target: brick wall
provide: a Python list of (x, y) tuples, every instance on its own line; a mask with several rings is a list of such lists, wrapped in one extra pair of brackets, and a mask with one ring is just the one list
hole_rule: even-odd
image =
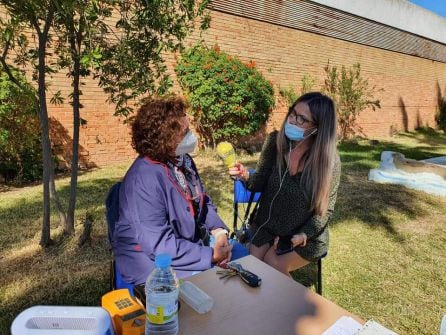
[[(352, 43), (332, 38), (248, 19), (218, 12), (212, 12), (211, 28), (204, 33), (203, 37), (210, 46), (218, 42), (221, 50), (240, 57), (244, 61), (254, 60), (259, 70), (274, 83), (277, 93), (279, 87), (300, 89), (302, 75), (309, 74), (317, 80), (314, 89), (320, 89), (325, 75), (323, 68), (329, 60), (332, 65), (344, 65), (349, 66), (357, 62), (361, 64), (363, 76), (369, 79), (370, 84), (385, 89), (377, 96), (381, 101), (382, 108), (376, 111), (366, 110), (360, 115), (359, 122), (365, 135), (372, 138), (389, 136), (395, 130), (412, 130), (418, 126), (435, 126), (434, 116), (436, 111), (438, 94), (446, 95), (446, 64), (417, 57)], [(136, 155), (130, 145), (129, 128), (118, 118), (113, 116), (114, 108), (106, 102), (106, 97), (92, 79), (88, 80), (83, 88), (81, 117), (88, 122), (80, 130), (81, 164), (88, 166), (102, 166), (126, 160)], [(52, 122), (55, 147), (61, 156), (69, 156), (72, 123), (70, 105), (50, 106), (50, 115)], [(266, 132), (280, 125), (286, 109), (285, 105), (279, 102), (268, 124)], [(62, 73), (55, 80), (54, 86), (69, 91), (69, 83)], [(194, 35), (186, 43), (191, 44), (200, 36)], [(172, 68), (174, 64), (174, 57), (169, 57), (168, 62)]]

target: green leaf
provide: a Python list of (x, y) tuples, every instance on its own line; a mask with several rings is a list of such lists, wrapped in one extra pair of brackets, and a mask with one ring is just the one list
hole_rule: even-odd
[(90, 55), (83, 55), (80, 60), (80, 63), (84, 65), (86, 65), (90, 63)]
[(51, 97), (50, 102), (51, 104), (55, 105), (59, 105), (63, 104), (65, 99), (64, 98), (62, 95), (61, 91), (59, 90)]
[(12, 41), (11, 40), (13, 33), (12, 31), (9, 27), (5, 29), (3, 33), (3, 37), (6, 42)]

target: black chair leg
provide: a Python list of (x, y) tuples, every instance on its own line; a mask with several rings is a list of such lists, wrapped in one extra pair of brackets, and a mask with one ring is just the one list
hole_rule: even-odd
[(114, 290), (116, 289), (115, 280), (114, 260), (115, 259), (112, 259), (110, 263), (110, 290)]
[(322, 259), (319, 259), (317, 263), (318, 270), (317, 273), (317, 293), (320, 295), (322, 295)]
[(238, 204), (236, 203), (234, 203), (234, 209), (233, 207), (234, 214), (233, 229), (233, 233), (235, 233), (237, 228), (238, 211)]

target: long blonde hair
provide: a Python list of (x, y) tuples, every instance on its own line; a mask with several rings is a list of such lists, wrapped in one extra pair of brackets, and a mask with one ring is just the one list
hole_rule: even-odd
[(298, 103), (304, 103), (308, 105), (313, 120), (317, 128), (317, 132), (313, 135), (314, 139), (311, 147), (304, 156), (304, 165), (300, 182), (311, 202), (311, 209), (316, 214), (322, 216), (326, 214), (328, 206), (330, 188), (332, 177), (332, 172), (336, 157), (336, 115), (334, 102), (331, 98), (318, 92), (310, 92), (297, 99), (290, 108), (278, 134), (276, 143), (277, 147), (277, 156), (276, 163), (279, 172), (282, 171), (283, 165), (287, 157), (291, 143), (285, 135), (284, 128), (289, 116), (293, 111), (295, 107)]

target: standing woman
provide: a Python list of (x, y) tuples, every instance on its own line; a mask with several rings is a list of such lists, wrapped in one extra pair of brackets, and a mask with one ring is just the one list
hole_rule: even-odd
[(251, 174), (241, 163), (229, 169), (229, 174), (243, 180), (251, 191), (262, 192), (259, 207), (252, 226), (250, 253), (282, 272), (286, 274), (322, 257), (328, 251), (329, 234), (327, 224), (333, 212), (340, 178), (340, 160), (336, 148), (336, 116), (334, 103), (330, 98), (318, 92), (312, 92), (301, 96), (290, 108), (280, 130), (270, 134), (264, 144), (255, 172)]

